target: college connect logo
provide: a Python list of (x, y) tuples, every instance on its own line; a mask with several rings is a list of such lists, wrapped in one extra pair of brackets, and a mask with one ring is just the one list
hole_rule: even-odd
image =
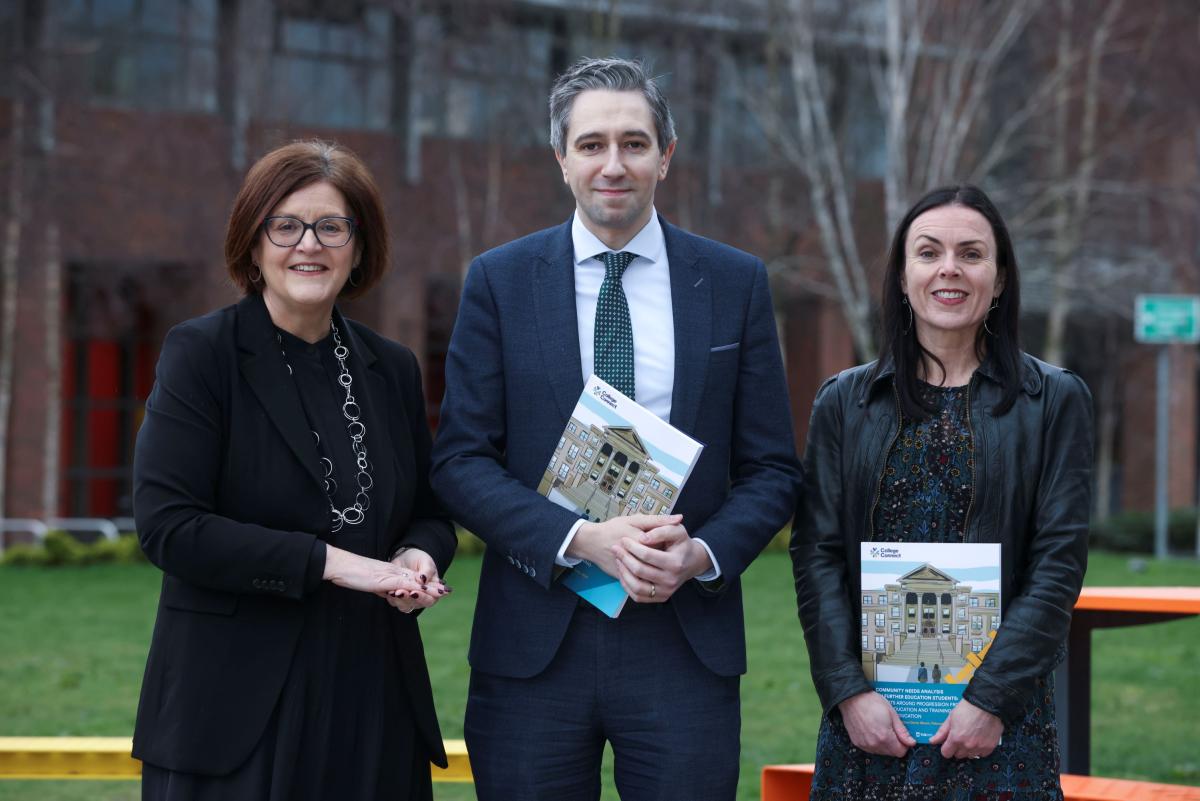
[(870, 554), (872, 558), (888, 559), (889, 558), (900, 558), (901, 555), (899, 550), (895, 548), (881, 547), (872, 547), (870, 550)]
[(595, 386), (593, 389), (593, 395), (598, 398), (607, 405), (614, 409), (617, 407), (617, 400), (611, 393), (599, 386)]

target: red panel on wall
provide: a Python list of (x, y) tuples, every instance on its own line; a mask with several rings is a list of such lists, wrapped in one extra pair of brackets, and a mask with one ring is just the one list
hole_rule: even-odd
[[(86, 343), (88, 363), (88, 379), (87, 396), (94, 406), (88, 413), (88, 441), (87, 466), (91, 468), (114, 468), (120, 465), (120, 408), (115, 404), (120, 398), (121, 370), (121, 349), (117, 342), (94, 340)], [(88, 482), (88, 513), (94, 516), (107, 517), (117, 514), (118, 481), (114, 478), (91, 478)]]

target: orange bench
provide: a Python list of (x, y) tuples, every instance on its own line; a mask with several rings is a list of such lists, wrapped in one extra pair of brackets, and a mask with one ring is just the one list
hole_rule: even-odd
[(1091, 636), (1094, 629), (1138, 625), (1176, 620), (1200, 614), (1200, 587), (1084, 587), (1075, 606), (1068, 638), (1067, 656), (1056, 672), (1056, 710), (1062, 770), (1067, 774), (1087, 775), (1091, 773)]
[[(1200, 801), (1200, 787), (1195, 787), (1118, 779), (1111, 779), (1087, 776), (1063, 775), (1061, 779), (1066, 801)], [(808, 801), (814, 767), (811, 763), (790, 765), (768, 765), (763, 768), (761, 780), (761, 801)]]

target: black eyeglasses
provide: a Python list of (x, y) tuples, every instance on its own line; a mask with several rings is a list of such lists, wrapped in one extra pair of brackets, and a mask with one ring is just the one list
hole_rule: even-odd
[(356, 227), (356, 220), (344, 217), (327, 217), (319, 219), (313, 223), (308, 223), (294, 217), (286, 216), (274, 216), (265, 218), (262, 227), (271, 242), (280, 247), (293, 247), (301, 241), (307, 231), (311, 229), (318, 242), (325, 247), (335, 248), (344, 246), (349, 243)]

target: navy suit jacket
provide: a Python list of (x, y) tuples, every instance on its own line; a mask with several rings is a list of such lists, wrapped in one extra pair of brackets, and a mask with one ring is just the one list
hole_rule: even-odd
[[(530, 677), (544, 670), (558, 649), (579, 599), (555, 581), (555, 556), (577, 516), (536, 493), (536, 488), (584, 386), (578, 339), (571, 226), (569, 221), (477, 256), (470, 268), (448, 354), (441, 425), (434, 446), (431, 485), (455, 517), (486, 543), (469, 655), (473, 668), (501, 676)], [(662, 221), (669, 264), (675, 343), (675, 364), (670, 423), (706, 446), (675, 506), (690, 534), (705, 539), (719, 563), (723, 577), (715, 590), (690, 580), (669, 599), (686, 637), (701, 662), (719, 676), (745, 672), (745, 649), (739, 576), (791, 515), (800, 472), (794, 449), (787, 394), (765, 268), (760, 260), (727, 246), (687, 233)]]

